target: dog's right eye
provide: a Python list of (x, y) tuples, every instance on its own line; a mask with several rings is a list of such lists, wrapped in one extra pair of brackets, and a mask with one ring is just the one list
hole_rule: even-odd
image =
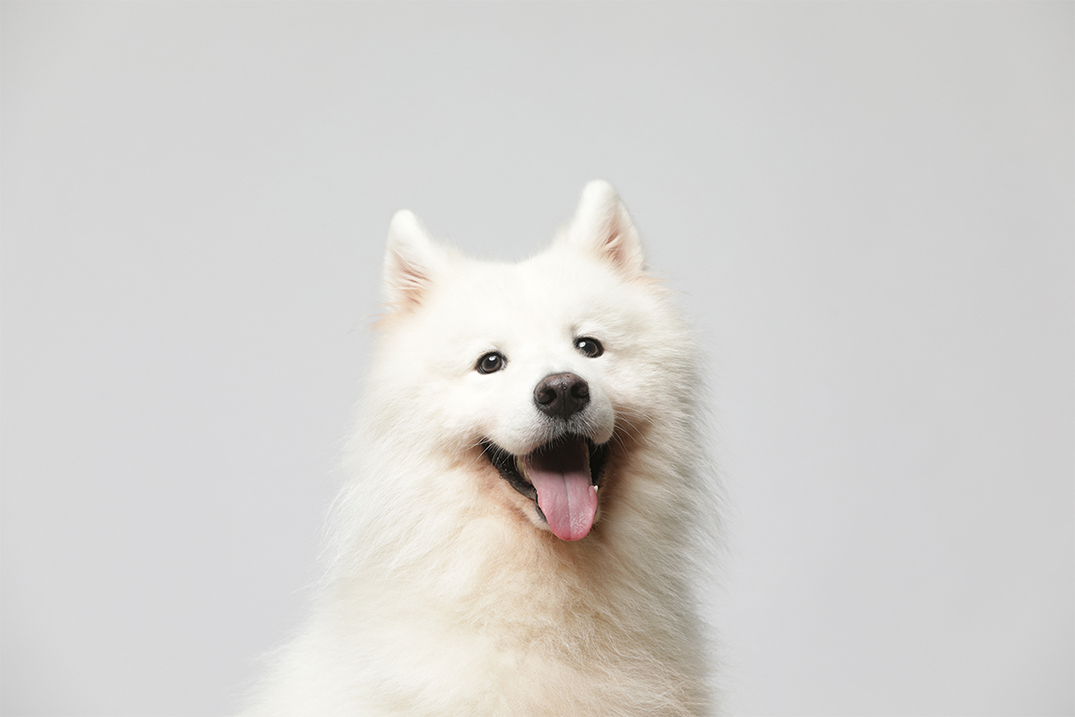
[(498, 352), (491, 352), (482, 356), (478, 361), (475, 368), (480, 374), (490, 374), (502, 370), (506, 364), (506, 360), (504, 356)]

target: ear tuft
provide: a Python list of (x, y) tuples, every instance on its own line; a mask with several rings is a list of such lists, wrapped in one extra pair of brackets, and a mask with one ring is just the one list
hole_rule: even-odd
[(595, 180), (588, 183), (584, 189), (575, 215), (567, 231), (567, 241), (571, 244), (593, 253), (627, 275), (634, 276), (644, 274), (645, 259), (638, 233), (628, 211), (613, 186), (605, 180)]
[(434, 241), (412, 212), (408, 210), (400, 210), (394, 215), (390, 224), (385, 258), (382, 273), (384, 297), (392, 312), (411, 310), (421, 304), (429, 288), (433, 274), (444, 257), (444, 251)]

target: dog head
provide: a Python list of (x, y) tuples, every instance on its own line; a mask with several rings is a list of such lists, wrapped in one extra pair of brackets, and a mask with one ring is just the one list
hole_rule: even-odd
[(480, 455), (486, 470), (512, 489), (513, 501), (539, 526), (568, 541), (585, 538), (597, 518), (600, 493), (611, 467), (622, 464), (623, 435), (653, 421), (676, 420), (682, 382), (674, 374), (690, 371), (685, 363), (683, 329), (665, 290), (646, 273), (639, 236), (624, 205), (608, 182), (596, 181), (586, 186), (574, 219), (545, 252), (515, 265), (469, 259), (433, 240), (411, 212), (401, 210), (392, 220), (383, 275), (387, 313), (379, 323), (381, 333), (371, 389), (395, 407), (394, 434), (447, 456)]

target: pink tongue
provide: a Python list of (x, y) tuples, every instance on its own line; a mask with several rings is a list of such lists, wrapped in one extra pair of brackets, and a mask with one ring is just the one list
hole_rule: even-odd
[(526, 475), (533, 484), (538, 494), (538, 503), (553, 533), (558, 537), (567, 541), (579, 540), (587, 535), (593, 524), (597, 506), (597, 494), (592, 485), (589, 464), (589, 453), (585, 440), (579, 439), (541, 448), (522, 458)]

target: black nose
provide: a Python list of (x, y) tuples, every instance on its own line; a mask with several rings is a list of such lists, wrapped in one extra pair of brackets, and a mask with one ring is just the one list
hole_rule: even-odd
[(534, 393), (535, 403), (540, 410), (549, 416), (567, 419), (585, 407), (589, 401), (589, 393), (587, 381), (572, 373), (563, 373), (547, 376), (536, 386)]

